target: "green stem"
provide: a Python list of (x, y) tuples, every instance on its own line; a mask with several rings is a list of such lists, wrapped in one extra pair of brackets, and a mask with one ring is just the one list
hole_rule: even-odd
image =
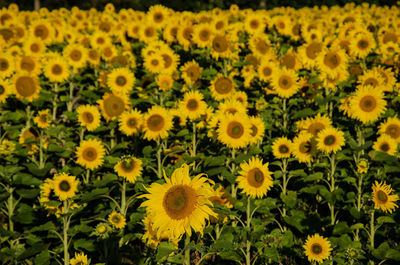
[(162, 160), (161, 156), (162, 152), (162, 146), (160, 138), (158, 138), (157, 141), (158, 150), (157, 151), (157, 164), (158, 166), (157, 175), (160, 180), (162, 177)]
[(85, 127), (81, 127), (80, 136), (80, 141), (83, 141), (84, 139), (84, 135), (86, 127), (85, 129)]
[(283, 128), (285, 132), (286, 132), (288, 120), (287, 105), (287, 99), (285, 98), (283, 98), (282, 106), (283, 118)]
[(247, 204), (246, 215), (247, 213), (247, 226), (248, 232), (247, 236), (246, 249), (246, 265), (250, 265), (251, 263), (251, 258), (250, 254), (251, 243), (249, 239), (249, 237), (251, 233), (250, 228), (251, 230), (251, 213), (250, 209), (251, 205), (251, 201), (250, 197), (248, 197)]
[(58, 83), (54, 83), (54, 91), (55, 93), (53, 101), (52, 100), (53, 105), (52, 120), (55, 121), (56, 119), (57, 111), (58, 103), (57, 105), (58, 91)]
[(70, 100), (71, 101), (67, 102), (67, 109), (68, 111), (72, 111), (73, 107), (73, 93), (74, 87), (72, 81), (70, 84), (70, 90), (69, 92)]
[[(282, 161), (282, 173), (283, 179), (282, 188), (282, 192), (285, 196), (287, 192), (287, 187), (289, 179), (288, 181), (287, 178), (287, 167), (288, 163), (287, 158), (283, 158)], [(283, 206), (282, 213), (282, 217), (286, 216), (286, 208), (284, 204)]]
[(39, 142), (40, 140), (39, 156), (39, 169), (43, 169), (44, 167), (44, 163), (43, 146), (43, 139), (44, 141), (43, 136), (44, 138), (43, 133), (43, 132), (41, 129), (40, 133), (40, 137)]
[(87, 169), (86, 171), (86, 175), (84, 177), (84, 183), (87, 184), (89, 183), (90, 177), (90, 169)]
[(185, 240), (185, 244), (184, 261), (184, 265), (190, 265), (190, 237), (187, 233), (186, 235)]
[[(231, 152), (232, 165), (231, 166), (231, 174), (233, 175), (235, 174), (236, 166), (234, 161), (235, 157), (236, 150), (234, 149), (232, 149)], [(234, 183), (232, 183), (231, 186), (231, 192), (232, 198), (236, 198), (236, 189), (237, 191), (236, 187)]]
[(122, 215), (124, 215), (125, 216), (127, 211), (126, 202), (126, 183), (125, 178), (123, 181), (121, 193), (121, 211)]
[(371, 213), (370, 228), (370, 245), (373, 250), (374, 248), (374, 239), (375, 233), (376, 229), (375, 231), (374, 220), (374, 215), (375, 211), (373, 209)]
[[(192, 124), (193, 126), (192, 143), (192, 157), (195, 157), (196, 155), (196, 124), (193, 120)], [(195, 171), (196, 167), (196, 161), (193, 161), (193, 171)]]
[(26, 127), (29, 128), (30, 128), (30, 124), (32, 116), (31, 110), (31, 106), (29, 105), (28, 104), (26, 111), (27, 118), (26, 123)]
[(10, 187), (9, 190), (10, 195), (9, 196), (7, 205), (8, 211), (9, 227), (9, 231), (13, 232), (14, 230), (14, 224), (12, 220), (12, 218), (14, 211), (15, 207), (14, 205), (13, 190), (15, 189)]
[(110, 134), (111, 138), (110, 149), (113, 149), (114, 148), (116, 144), (116, 140), (114, 136), (115, 136), (115, 128), (112, 128)]
[[(336, 165), (335, 164), (335, 154), (332, 154), (330, 158), (331, 169), (330, 170), (330, 180), (331, 182), (330, 187), (330, 191), (331, 193), (335, 191), (336, 187), (335, 186), (335, 177), (334, 177)], [(329, 205), (331, 216), (331, 225), (334, 225), (335, 223), (335, 211), (334, 204), (329, 203)]]
[[(358, 192), (357, 199), (357, 210), (360, 214), (362, 206), (362, 187), (363, 175), (361, 172), (359, 175), (358, 173), (358, 177), (357, 194)], [(355, 236), (355, 241), (359, 241), (359, 229), (356, 229)]]
[(66, 199), (64, 202), (64, 210), (63, 221), (64, 225), (63, 230), (63, 237), (64, 255), (64, 265), (69, 265), (69, 260), (68, 243), (68, 237), (69, 221), (70, 221), (67, 214), (68, 214), (68, 203)]

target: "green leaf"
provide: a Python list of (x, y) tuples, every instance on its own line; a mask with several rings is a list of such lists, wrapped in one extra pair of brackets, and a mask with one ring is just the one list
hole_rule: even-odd
[(385, 258), (387, 252), (390, 248), (388, 242), (384, 242), (377, 248), (372, 250), (372, 255), (376, 258), (381, 260)]
[(40, 253), (41, 254), (36, 255), (35, 260), (34, 258), (35, 264), (41, 264), (46, 265), (50, 264), (50, 255), (48, 250), (45, 250)]
[(272, 247), (265, 247), (263, 252), (266, 257), (270, 259), (271, 259), (276, 262), (280, 262), (280, 257), (279, 253), (277, 249)]
[(333, 235), (339, 235), (347, 233), (349, 233), (351, 230), (348, 226), (346, 222), (338, 222), (340, 223), (336, 224), (333, 230)]
[(84, 249), (90, 252), (95, 251), (94, 241), (90, 239), (86, 238), (82, 238), (84, 239), (74, 239), (73, 241), (73, 245), (75, 250), (79, 250)]
[(314, 173), (305, 177), (304, 180), (304, 181), (308, 182), (309, 181), (313, 181), (323, 179), (324, 174), (321, 172), (317, 172), (315, 173)]
[(17, 192), (16, 193), (23, 198), (31, 199), (35, 198), (39, 195), (40, 191), (39, 189), (19, 189), (15, 191)]
[(14, 218), (14, 220), (22, 224), (31, 224), (34, 220), (35, 219), (34, 214), (32, 207), (24, 203), (20, 203), (18, 208), (17, 213)]
[(171, 255), (169, 254), (175, 251), (176, 251), (174, 244), (170, 242), (161, 242), (157, 249), (156, 260), (159, 261), (165, 257)]
[(101, 195), (105, 194), (107, 193), (109, 189), (107, 188), (98, 188), (89, 192), (83, 193), (80, 198), (81, 200), (85, 202), (95, 199)]
[(392, 217), (388, 216), (381, 216), (377, 218), (377, 222), (378, 224), (391, 223), (396, 223), (394, 219)]
[(393, 249), (389, 249), (386, 253), (385, 258), (394, 260), (399, 261), (400, 261), (400, 251)]
[(303, 109), (295, 112), (295, 113), (292, 118), (295, 119), (303, 118), (306, 117), (310, 116), (314, 114), (314, 111), (310, 108), (305, 108)]

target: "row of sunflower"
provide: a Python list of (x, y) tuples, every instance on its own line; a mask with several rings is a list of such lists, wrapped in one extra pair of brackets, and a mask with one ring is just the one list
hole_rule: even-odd
[(20, 11), (17, 5), (12, 4), (0, 11), (0, 114), (1, 240), (0, 259), (4, 264), (247, 264), (304, 264), (308, 262), (327, 264), (396, 264), (400, 259), (397, 204), (400, 181), (396, 176), (400, 172), (399, 151), (400, 133), (399, 60), (399, 9), (395, 7), (379, 7), (367, 4), (296, 9), (241, 10), (234, 4), (227, 10), (215, 9), (198, 13), (179, 12), (157, 5), (144, 12), (127, 9), (116, 10), (108, 3), (103, 10), (60, 9), (51, 11), (43, 8), (38, 12)]

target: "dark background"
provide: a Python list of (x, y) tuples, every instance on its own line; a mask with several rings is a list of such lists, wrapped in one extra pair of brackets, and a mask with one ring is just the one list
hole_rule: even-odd
[[(93, 7), (101, 11), (107, 3), (112, 2), (118, 11), (120, 8), (132, 8), (138, 10), (147, 11), (149, 7), (155, 4), (161, 4), (177, 11), (187, 10), (192, 11), (208, 10), (217, 7), (224, 9), (228, 9), (231, 4), (237, 4), (242, 9), (248, 8), (257, 9), (264, 8), (268, 9), (280, 6), (291, 6), (295, 8), (298, 8), (306, 6), (311, 7), (317, 5), (328, 5), (326, 6), (339, 5), (341, 6), (347, 3), (352, 2), (359, 4), (365, 2), (382, 6), (383, 5), (395, 5), (398, 0), (373, 0), (369, 1), (357, 0), (352, 1), (344, 0), (325, 0), (321, 1), (309, 0), (228, 0), (145, 0), (117, 0), (113, 1), (105, 0), (40, 0), (40, 5), (49, 9), (55, 9), (63, 7), (69, 9), (74, 6), (76, 6), (82, 9), (89, 9)], [(21, 10), (34, 10), (34, 0), (0, 0), (0, 8), (8, 6), (11, 3), (17, 3)]]

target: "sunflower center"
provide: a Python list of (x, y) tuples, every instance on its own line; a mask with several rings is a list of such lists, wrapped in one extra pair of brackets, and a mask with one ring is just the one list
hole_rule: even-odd
[(36, 43), (35, 43), (30, 46), (30, 50), (35, 53), (39, 52), (40, 48), (40, 46)]
[(311, 124), (308, 129), (308, 132), (315, 136), (317, 136), (318, 132), (319, 132), (324, 129), (325, 129), (325, 125), (319, 122), (315, 122)]
[(175, 220), (179, 220), (188, 217), (195, 210), (197, 201), (196, 194), (195, 190), (189, 186), (185, 185), (175, 185), (168, 190), (164, 196), (163, 201), (163, 206), (165, 210), (169, 217)]
[(172, 56), (170, 56), (167, 54), (162, 54), (162, 55), (164, 62), (164, 68), (166, 68), (166, 69), (171, 66), (173, 61), (171, 57)]
[(156, 66), (160, 65), (159, 64), (159, 60), (157, 59), (152, 59), (151, 61), (151, 65)]
[(264, 66), (263, 71), (264, 76), (270, 76), (272, 73), (272, 69), (269, 67), (265, 67)]
[(124, 86), (127, 82), (127, 81), (126, 77), (122, 76), (118, 76), (116, 79), (116, 81), (117, 85), (122, 86)]
[(216, 52), (221, 53), (225, 52), (228, 48), (228, 43), (227, 39), (223, 36), (217, 36), (213, 39), (212, 46), (213, 48)]
[(39, 37), (44, 40), (45, 39), (48, 37), (49, 33), (49, 32), (46, 26), (42, 25), (38, 25), (35, 29), (34, 31), (34, 35), (37, 37)]
[(289, 150), (288, 146), (284, 145), (280, 145), (278, 149), (281, 154), (286, 154), (290, 151)]
[(186, 72), (187, 72), (187, 74), (193, 83), (194, 82), (198, 80), (200, 76), (200, 72), (198, 68), (199, 67), (193, 66), (191, 67), (189, 67)]
[(257, 20), (253, 19), (252, 21), (251, 19), (250, 26), (252, 29), (257, 29), (259, 26), (259, 22)]
[(244, 133), (244, 129), (243, 125), (239, 122), (235, 121), (231, 122), (230, 122), (227, 129), (227, 134), (231, 137), (235, 139), (237, 139), (241, 137)]
[(329, 67), (329, 68), (334, 69), (339, 66), (341, 62), (341, 58), (340, 57), (337, 53), (333, 52), (328, 52), (324, 57), (324, 64)]
[(121, 220), (120, 216), (118, 215), (113, 215), (112, 219), (111, 217), (113, 223), (115, 224), (119, 224)]
[(232, 82), (229, 78), (225, 77), (220, 77), (215, 83), (215, 90), (216, 90), (218, 94), (227, 94), (231, 91), (233, 87)]
[(388, 198), (387, 194), (383, 191), (382, 190), (378, 190), (377, 192), (377, 196), (378, 200), (382, 203), (386, 203), (388, 200)]
[(122, 161), (121, 165), (124, 170), (125, 171), (129, 172), (130, 171), (134, 168), (135, 164), (133, 159), (131, 158), (127, 159), (126, 159)]
[(9, 67), (9, 62), (6, 60), (1, 58), (0, 61), (0, 71), (4, 71), (8, 69)]
[(249, 185), (256, 188), (261, 187), (264, 181), (264, 175), (262, 171), (258, 168), (254, 168), (249, 171), (247, 176), (248, 180)]
[(362, 41), (361, 39), (358, 43), (358, 48), (363, 49), (364, 49), (368, 48), (369, 44), (367, 40), (362, 39)]
[(371, 77), (369, 78), (364, 81), (364, 85), (370, 85), (374, 87), (378, 86), (379, 83), (378, 80), (377, 80), (374, 78)]
[(371, 112), (375, 110), (377, 106), (377, 102), (375, 98), (376, 97), (374, 97), (370, 95), (366, 95), (368, 96), (364, 96), (360, 101), (359, 106), (360, 107), (362, 111), (367, 112)]
[(86, 148), (83, 152), (82, 156), (84, 160), (88, 161), (92, 161), (96, 160), (97, 156), (97, 152), (95, 148), (91, 147), (87, 147), (89, 148)]
[(88, 54), (90, 59), (96, 61), (99, 57), (98, 52), (95, 50), (90, 50)]
[(193, 31), (192, 27), (186, 27), (183, 31), (183, 35), (184, 39), (188, 40), (189, 42), (191, 39)]
[(70, 53), (70, 57), (73, 61), (77, 61), (81, 60), (82, 56), (82, 55), (81, 51), (77, 50), (74, 50)]
[(85, 122), (87, 123), (91, 123), (95, 120), (94, 119), (93, 115), (89, 112), (84, 112), (86, 113), (82, 113), (84, 114), (82, 115)]
[(191, 110), (189, 111), (193, 111), (197, 110), (198, 106), (198, 104), (197, 100), (193, 99), (190, 99), (187, 103), (187, 109)]
[(162, 22), (163, 20), (163, 14), (160, 12), (156, 12), (158, 13), (155, 13), (153, 17), (155, 22), (158, 23)]
[(68, 192), (71, 188), (71, 187), (70, 183), (66, 180), (62, 180), (59, 184), (59, 189), (63, 191), (64, 192)]
[(107, 115), (111, 117), (117, 116), (121, 114), (124, 110), (125, 108), (125, 104), (123, 100), (119, 97), (115, 95), (112, 95), (108, 98), (104, 99), (104, 109)]
[(250, 134), (251, 134), (252, 137), (255, 137), (256, 136), (258, 132), (258, 128), (254, 125), (252, 125)]
[(336, 137), (333, 135), (329, 135), (324, 138), (324, 143), (326, 146), (330, 146), (334, 144), (336, 141)]
[(28, 57), (24, 57), (21, 61), (21, 64), (20, 62), (21, 69), (25, 70), (29, 72), (33, 70), (35, 67), (35, 63), (32, 59)]
[(103, 37), (99, 37), (96, 39), (96, 43), (101, 45), (105, 43), (105, 39)]
[(210, 31), (208, 29), (204, 29), (200, 31), (199, 36), (200, 40), (203, 41), (208, 41), (210, 37)]
[(47, 122), (47, 115), (45, 114), (40, 115), (39, 117), (43, 122)]
[(257, 41), (255, 46), (257, 51), (262, 54), (266, 54), (268, 51), (270, 47), (266, 42), (262, 40), (259, 40)]
[(296, 59), (294, 55), (292, 54), (287, 54), (283, 57), (282, 61), (284, 66), (285, 65), (288, 69), (294, 69), (296, 61)]
[(323, 250), (321, 245), (317, 243), (313, 244), (311, 247), (311, 251), (314, 252), (312, 253), (317, 255), (323, 252), (321, 251)]
[[(391, 136), (392, 138), (397, 139), (400, 135), (400, 128), (399, 126), (394, 124), (391, 124), (386, 128), (385, 133)], [(0, 95), (1, 94), (3, 93), (0, 93)], [(1, 88), (0, 90), (1, 91)]]
[(306, 53), (307, 57), (313, 60), (317, 57), (317, 56), (320, 51), (321, 53), (322, 47), (321, 43), (315, 42), (312, 43), (306, 47)]
[(154, 29), (150, 27), (151, 28), (147, 28), (146, 27), (145, 32), (146, 37), (152, 37), (154, 34)]
[(1, 84), (0, 86), (0, 95), (3, 95), (5, 91), (5, 89)]
[(302, 142), (299, 147), (300, 154), (301, 153), (306, 154), (310, 154), (311, 152), (311, 145), (310, 141), (305, 141), (307, 142)]
[(290, 77), (284, 75), (279, 78), (279, 84), (280, 88), (287, 90), (288, 89), (292, 86), (292, 81)]
[(216, 29), (219, 30), (223, 28), (224, 26), (224, 22), (222, 21), (218, 21), (215, 26)]
[(28, 97), (33, 95), (34, 94), (36, 90), (36, 86), (34, 81), (32, 77), (26, 76), (21, 76), (23, 77), (19, 77), (16, 82), (16, 89), (19, 94), (24, 97)]
[(389, 144), (385, 142), (386, 143), (382, 143), (380, 146), (380, 150), (383, 152), (388, 152), (390, 148)]
[(128, 127), (133, 128), (135, 128), (137, 123), (136, 119), (134, 118), (129, 118), (127, 121), (127, 123)]
[(58, 75), (62, 73), (62, 68), (59, 64), (55, 64), (51, 69), (52, 73), (56, 75)]
[(155, 115), (152, 115), (148, 118), (147, 123), (148, 128), (152, 131), (159, 131), (163, 129), (164, 127), (165, 122), (163, 117), (162, 116), (158, 114), (153, 114)]

